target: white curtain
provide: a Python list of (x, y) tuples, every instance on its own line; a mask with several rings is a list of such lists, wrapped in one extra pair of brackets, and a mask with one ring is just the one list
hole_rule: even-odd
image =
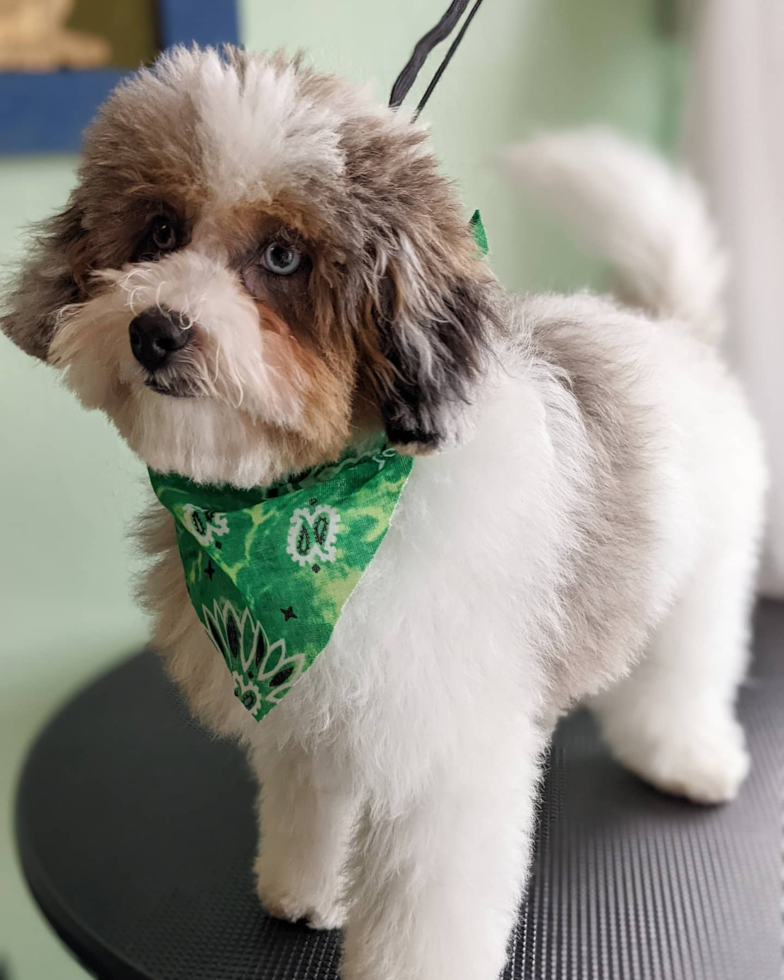
[(773, 480), (762, 582), (763, 592), (784, 597), (784, 0), (706, 0), (700, 5), (694, 28), (692, 65), (684, 126), (684, 145), (688, 162), (707, 187), (732, 262), (733, 274), (729, 296), (731, 320), (726, 352), (742, 378), (767, 438)]

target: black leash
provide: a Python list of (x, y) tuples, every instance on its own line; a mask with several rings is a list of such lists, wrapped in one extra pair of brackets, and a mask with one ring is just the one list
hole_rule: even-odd
[[(396, 80), (392, 89), (389, 104), (391, 108), (398, 108), (406, 97), (431, 51), (451, 34), (468, 6), (469, 0), (452, 0), (451, 4), (439, 21), (416, 45), (411, 57)], [(467, 30), (483, 1), (477, 0), (468, 15), (429, 84), (417, 107), (413, 117), (415, 121), (427, 103), (460, 44)]]

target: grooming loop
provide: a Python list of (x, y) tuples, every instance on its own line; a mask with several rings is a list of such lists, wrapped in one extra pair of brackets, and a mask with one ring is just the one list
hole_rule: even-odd
[[(403, 103), (431, 51), (448, 37), (456, 27), (468, 6), (468, 0), (454, 0), (437, 24), (420, 39), (407, 63), (393, 85), (389, 103), (390, 107), (397, 108)], [(458, 33), (430, 82), (415, 111), (413, 118), (417, 119), (427, 103), (465, 35), (483, 0), (476, 0)]]

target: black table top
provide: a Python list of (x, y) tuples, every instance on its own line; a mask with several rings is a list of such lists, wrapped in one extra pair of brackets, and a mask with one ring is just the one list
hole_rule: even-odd
[[(211, 738), (194, 724), (150, 651), (117, 667), (78, 695), (47, 727), (29, 755), (20, 784), (17, 805), (17, 832), (23, 868), (35, 897), (57, 932), (95, 975), (116, 980), (271, 980), (275, 978), (334, 979), (339, 959), (339, 935), (275, 921), (264, 914), (255, 897), (251, 869), (254, 847), (253, 786), (237, 747)], [(511, 945), (506, 980), (777, 980), (782, 968), (782, 801), (784, 797), (784, 606), (763, 603), (757, 614), (754, 665), (740, 705), (754, 760), (754, 769), (738, 800), (725, 807), (704, 809), (656, 793), (615, 764), (601, 745), (591, 718), (581, 711), (559, 727), (548, 766), (532, 880)]]

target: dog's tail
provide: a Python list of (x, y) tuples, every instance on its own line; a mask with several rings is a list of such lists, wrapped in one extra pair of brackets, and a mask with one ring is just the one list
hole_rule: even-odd
[(709, 342), (717, 342), (724, 328), (723, 291), (727, 264), (700, 188), (688, 174), (671, 169), (662, 159), (606, 131), (590, 130), (547, 135), (508, 148), (501, 157), (502, 167), (512, 181), (533, 198), (543, 199), (581, 244), (589, 247), (614, 264), (618, 294), (623, 300), (660, 318), (677, 318), (689, 326), (694, 334)]

